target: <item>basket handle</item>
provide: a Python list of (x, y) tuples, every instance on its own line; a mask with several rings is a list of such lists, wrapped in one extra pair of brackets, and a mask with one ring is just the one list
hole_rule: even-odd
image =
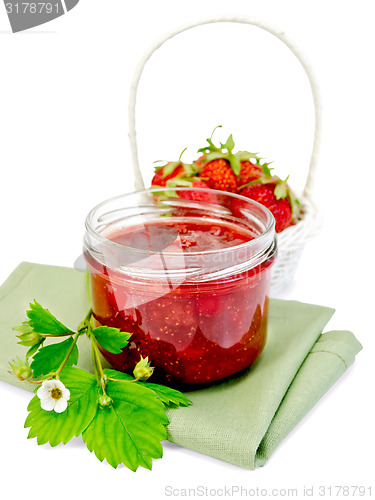
[(130, 92), (128, 113), (129, 117), (129, 138), (133, 164), (135, 183), (136, 189), (144, 189), (144, 183), (139, 165), (137, 142), (136, 138), (135, 119), (136, 96), (138, 86), (145, 64), (154, 52), (168, 40), (181, 33), (195, 27), (207, 24), (222, 22), (227, 22), (254, 25), (270, 33), (278, 38), (289, 48), (299, 61), (306, 73), (309, 80), (315, 109), (315, 126), (312, 152), (309, 169), (303, 193), (304, 196), (311, 197), (314, 183), (321, 135), (321, 106), (318, 88), (312, 69), (300, 51), (290, 39), (286, 37), (285, 33), (279, 29), (254, 18), (232, 17), (225, 16), (223, 17), (211, 18), (198, 21), (178, 28), (166, 34), (156, 41), (145, 53), (141, 59), (136, 69), (132, 80)]

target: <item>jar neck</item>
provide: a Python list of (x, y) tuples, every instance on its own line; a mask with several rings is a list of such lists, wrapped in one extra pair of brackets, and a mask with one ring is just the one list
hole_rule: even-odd
[[(179, 188), (175, 190), (166, 188), (162, 200), (158, 189), (133, 193), (112, 199), (99, 205), (92, 210), (86, 220), (86, 230), (84, 242), (85, 257), (89, 264), (133, 279), (152, 280), (162, 280), (199, 282), (203, 281), (221, 279), (251, 270), (274, 258), (276, 247), (273, 215), (263, 206), (242, 196), (215, 190)], [(209, 203), (196, 200), (197, 190), (201, 195), (214, 194), (216, 203)], [(196, 238), (190, 248), (186, 248), (189, 240), (181, 227), (185, 224), (188, 237)], [(226, 230), (220, 235), (216, 235), (216, 230), (220, 228)], [(170, 198), (164, 196), (167, 191), (171, 191)], [(193, 199), (183, 197), (193, 195)]]

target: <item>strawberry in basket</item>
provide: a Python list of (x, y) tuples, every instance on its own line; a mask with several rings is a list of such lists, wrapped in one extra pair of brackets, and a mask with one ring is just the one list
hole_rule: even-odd
[[(209, 189), (208, 185), (198, 177), (185, 178), (177, 178), (168, 180), (166, 186), (169, 187), (183, 187), (195, 189)], [(180, 192), (176, 191), (176, 193), (180, 198), (187, 199), (195, 201), (201, 201), (209, 203), (217, 203), (219, 202), (218, 198), (214, 192), (209, 193), (196, 190), (190, 191), (182, 191)]]
[[(207, 141), (208, 145), (198, 150), (202, 155), (193, 164), (182, 163), (181, 157), (185, 150), (181, 154), (178, 162), (169, 162), (162, 166), (155, 168), (155, 174), (152, 182), (152, 186), (173, 187), (208, 188), (240, 194), (264, 205), (271, 211), (275, 218), (276, 224), (276, 232), (280, 232), (295, 223), (296, 207), (299, 203), (287, 182), (272, 174), (268, 163), (261, 164), (261, 159), (258, 154), (245, 151), (233, 152), (235, 144), (231, 134), (223, 145), (220, 141), (220, 147), (216, 146), (212, 140), (213, 133)], [(181, 192), (177, 191), (165, 193), (165, 196), (171, 196), (212, 203), (217, 203), (219, 198), (213, 193), (211, 195), (198, 191)], [(241, 200), (234, 200), (232, 208), (235, 212), (241, 209)], [(164, 195), (162, 191), (157, 195)]]
[[(169, 187), (167, 188), (179, 187), (209, 189), (209, 186), (203, 180), (198, 177), (199, 167), (195, 164), (191, 164), (183, 163), (181, 160), (182, 155), (186, 149), (181, 154), (179, 160), (174, 162), (167, 162), (165, 165), (156, 167), (154, 176), (152, 180), (152, 187)], [(196, 201), (202, 201), (210, 203), (218, 203), (218, 197), (213, 193), (211, 194), (199, 191), (172, 191), (164, 192), (162, 190), (155, 195), (159, 198), (162, 197), (179, 197)]]
[(164, 165), (155, 167), (155, 171), (154, 176), (152, 180), (152, 186), (166, 186), (168, 181), (173, 179), (180, 178), (189, 178), (198, 174), (199, 168), (195, 165), (184, 163), (181, 160), (183, 154), (187, 148), (182, 151), (178, 161), (168, 162)]
[[(240, 151), (233, 153), (235, 144), (231, 134), (225, 143), (220, 143), (220, 148), (214, 145), (211, 138), (206, 140), (209, 145), (197, 151), (204, 154), (195, 162), (200, 169), (199, 176), (204, 179), (211, 188), (237, 193), (254, 200), (264, 205), (273, 213), (276, 223), (276, 232), (280, 232), (294, 224), (295, 207), (298, 202), (286, 181), (282, 181), (279, 177), (272, 175), (268, 163), (260, 164), (261, 160), (257, 153), (251, 153), (247, 151)], [(237, 209), (241, 204), (240, 200), (234, 203)]]
[[(205, 178), (208, 185), (213, 189), (222, 190), (232, 192), (237, 192), (239, 186), (246, 184), (257, 178), (262, 174), (262, 170), (259, 164), (260, 159), (257, 154), (246, 151), (233, 152), (235, 144), (231, 134), (225, 143), (220, 143), (220, 147), (215, 146), (212, 141), (212, 134), (210, 139), (207, 139), (208, 145), (197, 151), (204, 154), (194, 163), (200, 168), (200, 177)], [(255, 163), (250, 161), (255, 159)]]
[[(262, 165), (262, 174), (256, 179), (239, 188), (239, 194), (258, 202), (265, 206), (271, 211), (274, 216), (276, 224), (275, 228), (277, 233), (282, 231), (296, 222), (294, 221), (296, 210), (296, 205), (299, 203), (290, 187), (287, 183), (288, 179), (282, 180), (278, 177), (272, 175), (267, 163)], [(242, 203), (236, 200), (237, 206)]]

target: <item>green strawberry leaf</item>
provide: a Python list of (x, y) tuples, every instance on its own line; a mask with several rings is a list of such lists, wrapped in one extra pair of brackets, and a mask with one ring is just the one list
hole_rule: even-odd
[(246, 161), (252, 159), (260, 160), (262, 158), (258, 157), (258, 154), (260, 153), (253, 153), (246, 151), (239, 151), (234, 155), (237, 156), (240, 160), (241, 161)]
[(223, 158), (225, 159), (227, 158), (227, 154), (220, 151), (218, 152), (212, 152), (206, 155), (206, 157), (204, 160), (204, 164), (214, 160)]
[(240, 159), (231, 153), (228, 154), (228, 159), (230, 163), (232, 169), (236, 176), (238, 176), (240, 175), (241, 167)]
[(38, 337), (39, 334), (37, 334), (33, 332), (30, 333), (25, 333), (19, 336), (16, 336), (20, 339), (20, 343), (19, 341), (18, 344), (29, 347), (42, 342), (46, 339), (42, 337)]
[[(42, 375), (46, 375), (57, 370), (65, 358), (74, 341), (72, 337), (71, 337), (66, 340), (58, 343), (42, 347), (35, 355), (31, 364), (31, 368), (33, 371), (33, 377), (37, 378)], [(66, 364), (68, 366), (76, 365), (78, 361), (78, 347), (75, 345), (71, 354)]]
[(231, 153), (233, 150), (235, 145), (232, 134), (231, 133), (227, 140), (225, 144), (221, 143), (220, 142), (222, 150), (223, 148), (227, 149), (228, 153)]
[(115, 468), (121, 463), (134, 471), (140, 466), (150, 469), (152, 468), (152, 458), (161, 458), (163, 453), (161, 441), (167, 439), (165, 425), (169, 422), (164, 412), (164, 405), (157, 397), (154, 392), (138, 384), (108, 381), (107, 394), (112, 400), (112, 404), (99, 409), (89, 426), (84, 430), (82, 437), (89, 450), (94, 452), (100, 461), (105, 460)]
[(102, 347), (107, 351), (111, 353), (117, 354), (121, 353), (123, 348), (128, 344), (128, 341), (132, 334), (125, 332), (123, 332), (116, 328), (104, 326), (102, 326), (93, 330), (92, 333), (101, 347)]
[(211, 137), (206, 139), (207, 143), (208, 141), (208, 146), (206, 146), (202, 148), (200, 148), (197, 152), (205, 154), (207, 153), (214, 152), (221, 152), (221, 150), (214, 145), (212, 141), (212, 138), (217, 128), (221, 128), (223, 126), (219, 125), (215, 127), (211, 135)]
[(264, 174), (268, 177), (272, 177), (271, 168), (270, 170), (269, 165), (273, 162), (268, 162), (270, 163), (265, 163), (261, 165), (262, 170)]
[(288, 191), (288, 196), (291, 207), (293, 219), (295, 218), (297, 211), (296, 205), (301, 205), (300, 201), (297, 198), (293, 191), (289, 188)]
[(163, 173), (162, 178), (164, 178), (173, 173), (174, 171), (181, 163), (182, 162), (178, 161), (176, 162), (170, 162), (166, 164), (163, 168)]
[[(174, 198), (180, 198), (177, 193), (176, 191), (169, 191), (160, 190), (153, 192), (154, 193), (152, 194), (160, 197), (158, 201), (167, 200), (165, 199)], [(160, 186), (151, 186), (151, 188), (160, 188)]]
[[(147, 382), (143, 382), (139, 381), (134, 384), (139, 384), (148, 388), (154, 391), (162, 403), (163, 402), (168, 408), (174, 408), (178, 406), (190, 406), (191, 402), (184, 394), (177, 390), (161, 385), (153, 383)], [(105, 369), (104, 372), (108, 377), (113, 378), (120, 380), (129, 381), (134, 380), (134, 377), (126, 373), (123, 373), (113, 369)]]
[(192, 187), (193, 184), (192, 181), (182, 178), (177, 179), (176, 177), (175, 179), (171, 179), (167, 181), (166, 186), (169, 187)]
[(205, 140), (208, 142), (208, 146), (206, 146), (197, 150), (198, 153), (202, 153), (204, 154), (216, 152), (221, 152), (221, 149), (215, 146), (210, 138)]
[[(179, 391), (169, 387), (162, 385), (147, 382), (143, 382), (144, 385), (156, 393), (162, 403), (163, 402), (168, 408), (176, 408), (179, 406), (186, 407), (192, 404), (192, 403), (184, 394)], [(136, 383), (142, 383), (141, 381)]]
[(44, 340), (43, 340), (38, 343), (34, 345), (28, 350), (26, 354), (26, 358), (32, 357), (38, 350), (43, 345), (44, 341)]
[(285, 182), (281, 182), (277, 184), (274, 191), (275, 196), (277, 200), (284, 198), (286, 198), (288, 194), (288, 188), (286, 183)]
[(28, 321), (24, 321), (20, 326), (16, 326), (12, 328), (13, 330), (18, 332), (22, 334), (25, 334), (33, 332), (33, 329), (29, 326)]
[(114, 378), (117, 380), (131, 381), (135, 379), (134, 378), (132, 375), (125, 373), (121, 372), (111, 368), (106, 368), (108, 369), (104, 369), (104, 373), (107, 377)]
[(65, 444), (75, 436), (79, 436), (87, 427), (94, 417), (98, 407), (97, 401), (99, 394), (99, 389), (95, 377), (86, 371), (78, 368), (68, 368), (63, 369), (60, 375), (61, 380), (70, 392), (70, 397), (66, 411), (59, 413), (52, 411), (46, 411), (41, 408), (39, 397), (35, 395), (28, 405), (29, 414), (26, 419), (24, 427), (26, 428), (31, 427), (27, 438), (32, 438), (36, 437), (39, 445), (49, 442), (51, 446), (56, 446), (61, 442)]
[(73, 332), (59, 321), (48, 311), (50, 310), (44, 309), (35, 299), (34, 303), (30, 303), (30, 309), (26, 313), (29, 319), (28, 324), (34, 332), (47, 335), (71, 335)]
[(191, 178), (189, 177), (196, 176), (199, 172), (200, 168), (197, 165), (193, 164), (188, 164), (184, 163), (183, 165), (185, 174), (184, 173), (184, 177)]

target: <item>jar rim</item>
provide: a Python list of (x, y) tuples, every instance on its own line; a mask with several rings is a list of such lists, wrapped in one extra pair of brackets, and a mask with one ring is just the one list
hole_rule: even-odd
[[(93, 226), (92, 221), (96, 212), (112, 202), (115, 202), (123, 198), (125, 199), (135, 195), (144, 195), (163, 192), (196, 191), (209, 194), (214, 194), (222, 196), (226, 196), (246, 202), (254, 207), (265, 215), (266, 219), (264, 232), (245, 242), (234, 246), (224, 247), (219, 249), (199, 251), (189, 251), (189, 256), (206, 255), (228, 252), (236, 250), (245, 249), (265, 241), (274, 242), (275, 219), (273, 215), (267, 207), (251, 199), (236, 193), (232, 193), (224, 191), (205, 188), (171, 187), (162, 187), (139, 190), (109, 198), (98, 204), (90, 210), (85, 220), (85, 228), (90, 235), (100, 242), (115, 248), (127, 249), (134, 253), (144, 254), (142, 255), (158, 254), (160, 251), (154, 251), (139, 249), (127, 246), (109, 239), (98, 232)], [(166, 255), (173, 257), (180, 255), (181, 252), (165, 251)], [(193, 201), (187, 199), (183, 201)], [(206, 202), (206, 206), (211, 205)]]

